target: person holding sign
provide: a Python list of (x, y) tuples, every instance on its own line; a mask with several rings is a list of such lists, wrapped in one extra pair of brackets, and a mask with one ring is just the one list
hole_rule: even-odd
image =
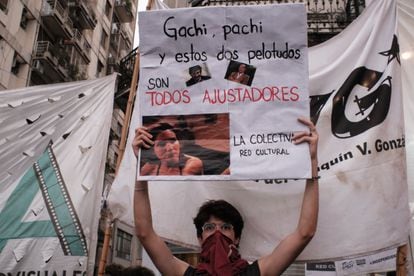
[[(155, 265), (162, 275), (177, 275), (181, 276), (202, 275), (217, 275), (221, 276), (242, 275), (255, 276), (253, 275), (271, 276), (280, 275), (296, 258), (311, 240), (316, 230), (319, 204), (319, 195), (317, 169), (317, 151), (318, 135), (314, 125), (309, 119), (299, 118), (298, 120), (309, 127), (309, 131), (296, 132), (293, 137), (294, 144), (309, 143), (312, 166), (312, 178), (307, 180), (298, 224), (295, 230), (280, 242), (271, 253), (260, 258), (251, 264), (242, 259), (237, 251), (241, 236), (243, 225), (243, 220), (239, 212), (229, 203), (223, 200), (209, 201), (200, 207), (199, 211), (194, 221), (196, 227), (198, 239), (201, 246), (200, 261), (197, 267), (192, 267), (187, 263), (174, 257), (164, 242), (153, 229), (147, 182), (137, 180), (135, 185), (134, 206), (134, 213), (136, 234)], [(151, 138), (143, 128), (138, 128), (133, 143), (133, 148), (136, 155), (140, 148), (152, 147)]]
[(141, 175), (201, 175), (203, 172), (203, 165), (201, 160), (197, 157), (185, 154), (182, 153), (181, 145), (173, 128), (169, 123), (160, 123), (148, 131), (145, 127), (138, 130), (143, 136), (141, 137), (148, 138), (145, 140), (147, 147), (142, 152), (142, 158), (143, 164), (140, 171)]

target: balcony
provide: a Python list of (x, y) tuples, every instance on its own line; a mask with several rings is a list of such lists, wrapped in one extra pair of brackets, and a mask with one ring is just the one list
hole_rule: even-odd
[(116, 0), (115, 3), (114, 9), (116, 14), (118, 18), (121, 23), (127, 23), (132, 22), (133, 18), (134, 18), (132, 8), (132, 4), (131, 0)]
[(112, 24), (110, 40), (110, 45), (116, 52), (118, 51), (120, 38), (121, 32), (121, 24), (119, 23), (114, 23)]
[(68, 68), (68, 73), (72, 81), (86, 80), (87, 78), (87, 69), (86, 65), (84, 65), (70, 64)]
[(113, 23), (111, 28), (110, 45), (115, 51), (115, 52), (119, 52), (122, 50), (126, 50), (127, 53), (131, 47), (132, 43), (131, 40), (132, 34), (127, 30), (129, 30), (126, 25), (127, 24)]
[(199, 6), (232, 6), (256, 4), (257, 5), (288, 3), (305, 3), (307, 10), (308, 36), (308, 45), (311, 46), (316, 45), (336, 35), (348, 26), (353, 20), (359, 16), (365, 7), (365, 0), (293, 0), (221, 0), (189, 0), (189, 2), (192, 7)]
[(115, 94), (115, 100), (117, 104), (123, 112), (125, 112), (128, 99), (133, 72), (135, 62), (139, 62), (139, 53), (138, 48), (133, 49), (128, 55), (121, 59), (119, 66), (119, 71), (120, 75), (118, 79), (117, 91)]
[(51, 42), (47, 41), (38, 41), (35, 48), (33, 56), (34, 63), (33, 64), (33, 74), (43, 81), (35, 83), (55, 83), (69, 80), (69, 76), (67, 71), (67, 67), (69, 63), (69, 57), (64, 48), (54, 46)]
[(132, 31), (131, 30), (126, 24), (122, 24), (120, 30), (120, 32), (122, 36), (125, 40), (131, 41), (131, 40), (133, 37)]
[(125, 24), (124, 23), (121, 27), (121, 37), (120, 46), (119, 50), (126, 50), (125, 55), (129, 52), (132, 47), (132, 34), (131, 34), (127, 31), (129, 30)]
[(58, 0), (44, 0), (42, 4), (41, 15), (43, 24), (48, 31), (52, 34), (57, 37), (70, 38), (73, 36), (73, 23), (68, 15), (68, 10), (61, 5)]
[(346, 5), (348, 4), (344, 1), (337, 1), (335, 2), (327, 0), (329, 1), (308, 1), (307, 9), (308, 33), (331, 33), (336, 34), (343, 30), (349, 23), (347, 20)]
[(113, 73), (115, 72), (119, 72), (119, 62), (117, 62), (116, 58), (111, 56), (107, 58), (107, 73), (108, 75)]
[(65, 40), (65, 45), (69, 45), (74, 46), (81, 56), (87, 65), (90, 61), (90, 57), (91, 47), (89, 43), (78, 29), (74, 29), (74, 36), (69, 40)]
[(82, 30), (84, 29), (88, 29), (93, 30), (95, 27), (97, 22), (96, 17), (94, 11), (89, 8), (84, 0), (69, 0), (68, 3), (70, 14), (71, 17), (73, 22), (76, 27)]

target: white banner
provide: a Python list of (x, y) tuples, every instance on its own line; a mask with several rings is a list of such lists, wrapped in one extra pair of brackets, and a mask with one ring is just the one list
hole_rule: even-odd
[(85, 275), (93, 272), (97, 239), (97, 233), (109, 132), (113, 105), (113, 97), (116, 74), (108, 77), (87, 81), (30, 87), (0, 92), (0, 179), (0, 275)]
[[(413, 244), (414, 230), (414, 222), (413, 218), (414, 208), (414, 92), (414, 41), (414, 31), (412, 27), (414, 24), (414, 3), (410, 0), (400, 0), (398, 3), (398, 13), (399, 23), (398, 27), (400, 36), (402, 73), (404, 104), (404, 115), (406, 129), (407, 171), (411, 215), (411, 236), (410, 234), (411, 244)], [(411, 245), (411, 256), (414, 256), (414, 249)]]
[(306, 263), (305, 272), (305, 276), (336, 276), (337, 274), (336, 275), (335, 263), (333, 262), (319, 262), (317, 263)]
[[(319, 149), (320, 205), (318, 227), (316, 235), (297, 260), (322, 260), (366, 254), (405, 243), (408, 237), (410, 216), (408, 206), (405, 152), (404, 120), (402, 111), (402, 89), (400, 81), (400, 65), (397, 28), (396, 1), (379, 0), (372, 2), (350, 26), (334, 38), (309, 50), (311, 111), (320, 135)], [(205, 200), (222, 198), (234, 204), (243, 214), (245, 222), (240, 248), (243, 257), (252, 260), (271, 252), (280, 240), (295, 229), (299, 215), (304, 185), (303, 181), (266, 180), (257, 182), (229, 182), (225, 184), (218, 182), (149, 182), (155, 230), (162, 236), (187, 245), (198, 245), (192, 220), (198, 208)], [(117, 179), (109, 198), (111, 209), (115, 215), (132, 224), (132, 190), (136, 163), (130, 149), (122, 162), (119, 180)], [(130, 139), (134, 135), (131, 129)]]
[(336, 270), (338, 276), (355, 275), (360, 275), (363, 273), (384, 272), (389, 271), (396, 271), (396, 263), (397, 249), (395, 248), (376, 253), (372, 255), (366, 256), (361, 256), (357, 258), (338, 261), (335, 262)]
[[(155, 142), (154, 148), (141, 150), (140, 179), (175, 180), (250, 179), (285, 178), (307, 178), (311, 176), (308, 145), (304, 144), (297, 146), (292, 143), (292, 132), (306, 128), (296, 120), (300, 116), (309, 117), (308, 68), (306, 10), (303, 4), (224, 7), (209, 7), (201, 9), (181, 9), (141, 12), (140, 35), (140, 79), (135, 116), (142, 115), (142, 124), (148, 128)], [(172, 170), (172, 163), (176, 164), (177, 170)], [(165, 132), (169, 132), (170, 136), (165, 136)]]
[(334, 261), (310, 263), (306, 263), (305, 276), (336, 276), (359, 275), (364, 275), (368, 273), (374, 273), (392, 271), (396, 271), (396, 264), (397, 248), (385, 250), (371, 255), (364, 256), (360, 256), (356, 258), (349, 259), (345, 259), (338, 261)]

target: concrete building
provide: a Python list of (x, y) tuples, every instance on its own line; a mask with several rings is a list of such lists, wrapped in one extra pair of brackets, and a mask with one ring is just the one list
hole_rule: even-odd
[(1, 72), (0, 89), (10, 89), (32, 85), (45, 84), (94, 78), (103, 76), (116, 70), (119, 61), (131, 51), (135, 27), (137, 0), (92, 0), (88, 1), (76, 0), (39, 0), (35, 1), (23, 0), (18, 1), (0, 0), (0, 66)]
[(27, 86), (30, 82), (29, 78), (30, 74), (30, 66), (33, 60), (33, 50), (36, 43), (37, 35), (40, 24), (40, 13), (41, 1), (19, 1), (1, 0), (0, 3), (0, 90), (9, 89)]
[[(119, 152), (119, 144), (128, 94), (132, 75), (132, 70), (136, 52), (132, 51), (135, 31), (138, 0), (0, 0), (0, 90), (12, 89), (35, 85), (48, 84), (98, 78), (118, 71), (122, 74), (118, 79), (118, 89), (115, 94), (115, 103), (111, 127), (105, 176), (105, 187), (109, 187), (113, 180)], [(131, 235), (132, 229), (125, 229), (121, 223), (116, 223), (113, 233), (113, 246), (107, 263), (115, 262), (124, 265), (130, 265), (137, 257), (128, 253), (128, 249), (139, 253), (137, 239)], [(103, 239), (102, 234), (99, 239), (97, 259), (99, 261), (99, 254)], [(100, 233), (106, 230), (102, 225)]]
[(164, 2), (171, 8), (197, 7), (212, 6), (227, 6), (250, 5), (282, 4), (285, 3), (302, 3), (306, 5), (308, 20), (308, 44), (311, 46), (318, 44), (330, 38), (339, 33), (357, 17), (361, 13), (365, 6), (365, 0), (188, 0), (164, 0)]

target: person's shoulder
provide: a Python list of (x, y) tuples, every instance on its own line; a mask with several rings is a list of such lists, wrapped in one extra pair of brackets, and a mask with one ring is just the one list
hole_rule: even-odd
[(201, 159), (197, 157), (190, 155), (184, 154), (185, 160), (186, 158), (185, 164), (183, 169), (185, 173), (185, 174), (194, 175), (198, 175), (203, 173), (203, 163)]
[(202, 80), (207, 80), (211, 78), (210, 76), (202, 76)]
[(186, 159), (186, 165), (202, 165), (202, 160), (199, 158), (198, 157), (186, 154), (184, 154), (184, 155)]
[(255, 261), (247, 266), (245, 270), (241, 273), (240, 272), (240, 276), (260, 276), (260, 270), (257, 259), (256, 261)]
[(156, 175), (157, 167), (158, 169), (159, 164), (153, 163), (145, 163), (142, 167), (140, 171), (140, 175)]

